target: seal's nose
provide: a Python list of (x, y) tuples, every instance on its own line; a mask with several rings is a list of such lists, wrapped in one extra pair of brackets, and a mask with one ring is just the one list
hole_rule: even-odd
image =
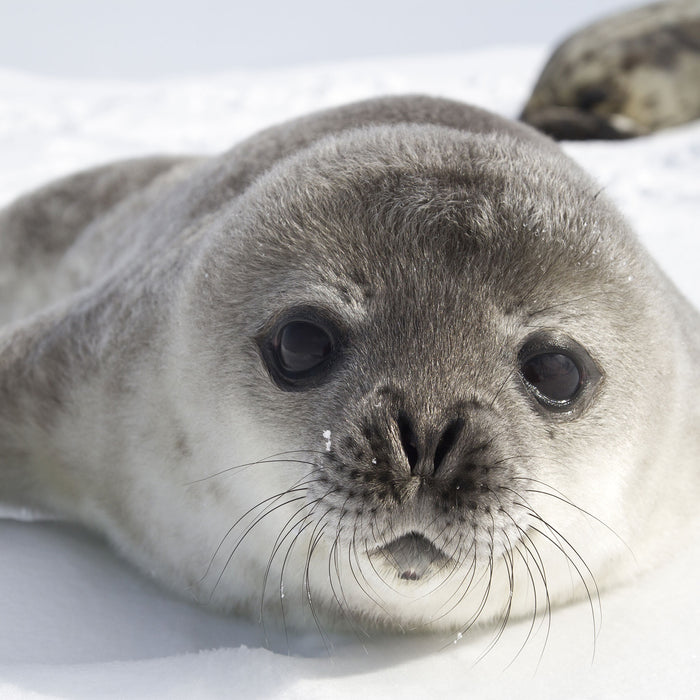
[(402, 411), (396, 421), (399, 432), (402, 448), (412, 474), (417, 475), (429, 476), (433, 475), (438, 471), (448, 455), (455, 445), (463, 426), (463, 422), (460, 418), (452, 421), (441, 431), (436, 431), (419, 438), (413, 422), (407, 414)]

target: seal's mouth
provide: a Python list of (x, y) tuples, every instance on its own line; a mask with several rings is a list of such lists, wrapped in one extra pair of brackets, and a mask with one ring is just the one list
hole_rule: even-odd
[(442, 567), (449, 561), (449, 557), (422, 534), (415, 532), (411, 532), (397, 538), (389, 543), (377, 549), (376, 553), (384, 557), (385, 561), (395, 569), (400, 579), (410, 581), (416, 581), (420, 580), (437, 569)]

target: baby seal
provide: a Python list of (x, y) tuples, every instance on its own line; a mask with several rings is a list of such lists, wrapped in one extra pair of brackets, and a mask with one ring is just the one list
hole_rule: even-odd
[(522, 120), (558, 139), (612, 139), (639, 136), (700, 118), (700, 0), (668, 0), (612, 16), (586, 27), (567, 39), (556, 49), (544, 68), (522, 113)]
[(419, 96), (372, 100), (325, 111), (265, 130), (217, 158), (148, 159), (117, 163), (61, 180), (15, 202), (1, 214), (0, 489), (4, 502), (42, 509), (101, 531), (127, 558), (174, 590), (220, 609), (284, 620), (285, 624), (464, 631), (476, 622), (504, 624), (510, 615), (533, 616), (622, 580), (668, 551), (697, 509), (700, 486), (699, 328), (698, 317), (646, 253), (601, 190), (548, 139), (528, 127), (456, 102)]

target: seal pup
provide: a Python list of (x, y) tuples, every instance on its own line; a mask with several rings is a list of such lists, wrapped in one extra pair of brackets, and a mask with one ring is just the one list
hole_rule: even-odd
[(619, 139), (644, 135), (660, 129), (679, 125), (700, 118), (700, 0), (670, 0), (641, 7), (605, 18), (584, 28), (562, 42), (556, 49), (542, 71), (521, 116), (522, 120), (557, 139)]
[(8, 503), (39, 508), (97, 530), (136, 565), (179, 593), (215, 607), (298, 626), (448, 630), (462, 634), (474, 624), (505, 625), (510, 615), (533, 616), (623, 580), (669, 551), (697, 511), (700, 408), (692, 397), (700, 387), (698, 315), (657, 268), (601, 189), (548, 139), (529, 127), (463, 104), (424, 96), (375, 99), (325, 111), (265, 130), (217, 158), (146, 159), (113, 164), (58, 181), (16, 201), (0, 215), (0, 495)]

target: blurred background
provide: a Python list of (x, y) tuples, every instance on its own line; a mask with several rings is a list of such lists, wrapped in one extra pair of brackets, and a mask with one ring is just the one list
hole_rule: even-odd
[(126, 0), (116, 1), (74, 0), (0, 0), (0, 66), (47, 75), (89, 78), (150, 79), (224, 71), (236, 68), (267, 68), (352, 59), (455, 52), (495, 45), (551, 45), (586, 22), (636, 3), (629, 0), (589, 0), (577, 3), (558, 0), (413, 0), (333, 2), (329, 0)]

